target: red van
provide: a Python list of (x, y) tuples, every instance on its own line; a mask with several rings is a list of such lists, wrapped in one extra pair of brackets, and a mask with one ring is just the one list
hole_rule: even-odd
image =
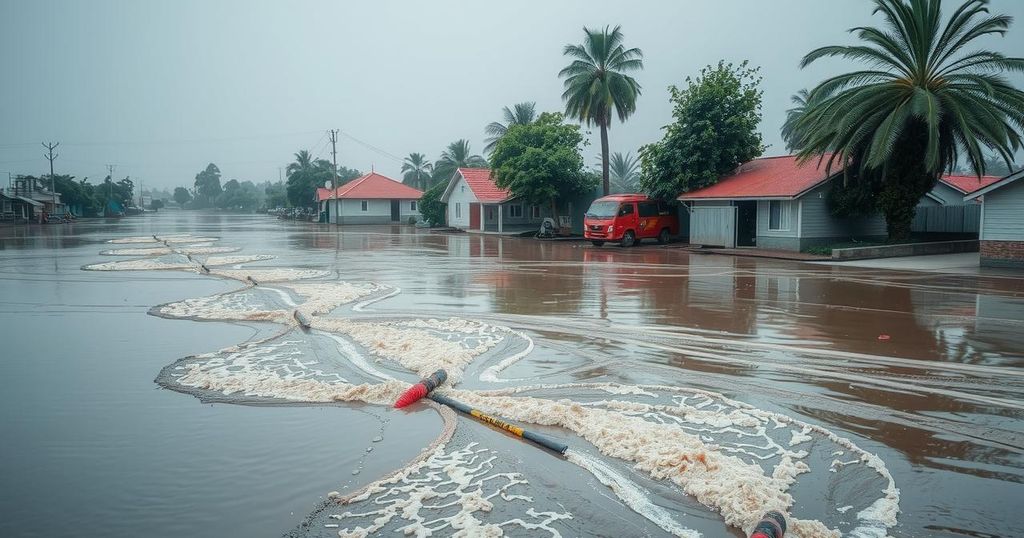
[(596, 247), (610, 241), (618, 241), (625, 247), (637, 245), (642, 239), (651, 238), (657, 239), (659, 243), (666, 243), (673, 236), (679, 234), (678, 212), (667, 203), (651, 199), (642, 194), (617, 194), (600, 198), (594, 201), (586, 213), (584, 223), (584, 234)]

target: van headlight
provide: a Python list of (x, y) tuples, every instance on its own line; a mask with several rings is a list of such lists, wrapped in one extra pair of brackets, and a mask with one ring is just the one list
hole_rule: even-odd
[(612, 233), (614, 230), (614, 226), (610, 225), (609, 225), (607, 229), (608, 234), (609, 233)]

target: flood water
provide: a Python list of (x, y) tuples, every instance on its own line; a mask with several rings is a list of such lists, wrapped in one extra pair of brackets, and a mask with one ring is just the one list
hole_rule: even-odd
[[(1018, 534), (1024, 517), (1024, 273), (1003, 270), (970, 275), (891, 271), (701, 254), (652, 244), (630, 249), (466, 234), (439, 234), (404, 226), (338, 227), (281, 221), (261, 215), (227, 215), (169, 210), (119, 221), (0, 228), (0, 536), (231, 536), (324, 535), (368, 526), (374, 509), (437, 481), (431, 492), (457, 491), (461, 509), (424, 503), (421, 522), (394, 517), (383, 529), (434, 521), (443, 536), (466, 522), (495, 525), (509, 535), (626, 535), (742, 536), (728, 516), (757, 510), (727, 501), (731, 484), (769, 484), (794, 516), (854, 536), (1001, 536)], [(443, 414), (427, 404), (397, 412), (373, 396), (343, 398), (328, 390), (411, 381), (437, 365), (410, 355), (424, 342), (441, 342), (466, 361), (443, 364), (461, 376), (454, 395), (565, 442), (576, 455), (563, 458), (461, 416), (445, 447), (397, 482), (409, 486), (339, 508), (326, 499), (329, 492), (352, 493), (404, 466), (442, 435)], [(666, 439), (697, 444), (716, 464), (697, 471), (651, 458), (645, 450), (672, 457)], [(316, 314), (324, 321), (307, 332), (288, 324), (291, 310), (329, 294), (345, 296)], [(880, 499), (892, 499), (895, 484), (899, 512), (892, 526), (870, 508)], [(791, 481), (769, 479), (793, 459), (807, 465)], [(139, 259), (183, 266), (151, 271), (117, 264)], [(494, 509), (474, 511), (466, 500), (479, 488)], [(544, 413), (578, 413), (572, 424), (544, 420)], [(88, 265), (113, 263), (133, 270), (82, 270)], [(743, 473), (764, 469), (766, 483)]]

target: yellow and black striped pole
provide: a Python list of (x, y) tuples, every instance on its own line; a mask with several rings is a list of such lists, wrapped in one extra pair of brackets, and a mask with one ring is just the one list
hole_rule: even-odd
[(527, 430), (498, 418), (486, 414), (465, 404), (431, 392), (428, 397), (436, 402), (450, 407), (491, 425), (502, 429), (522, 438), (529, 440), (543, 447), (563, 455), (568, 447), (564, 444), (542, 435)]

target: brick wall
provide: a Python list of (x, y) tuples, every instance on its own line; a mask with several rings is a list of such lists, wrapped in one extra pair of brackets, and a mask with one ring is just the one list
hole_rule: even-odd
[(1024, 241), (1004, 241), (982, 240), (980, 243), (980, 248), (981, 264), (987, 266), (1005, 266), (1024, 267)]

